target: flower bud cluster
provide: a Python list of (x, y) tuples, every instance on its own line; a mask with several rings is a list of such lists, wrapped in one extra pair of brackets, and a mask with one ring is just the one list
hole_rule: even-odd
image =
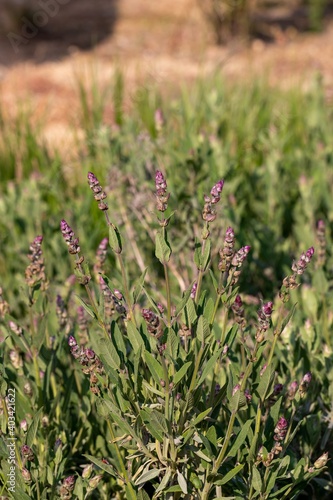
[(283, 285), (280, 291), (279, 295), (281, 299), (286, 303), (289, 299), (289, 290), (296, 289), (299, 285), (297, 282), (297, 276), (302, 275), (305, 271), (312, 258), (314, 254), (314, 248), (310, 247), (305, 253), (302, 253), (298, 261), (296, 261), (292, 264), (292, 268), (293, 274), (284, 278), (283, 281)]
[(205, 203), (203, 209), (202, 216), (203, 220), (208, 223), (213, 222), (216, 218), (217, 213), (216, 212), (215, 206), (220, 200), (220, 196), (222, 192), (224, 184), (224, 180), (220, 180), (211, 189), (210, 196), (205, 195), (204, 198)]
[(105, 200), (107, 196), (95, 175), (91, 172), (89, 172), (87, 178), (88, 176), (88, 183), (94, 195), (95, 200), (98, 202), (98, 208), (103, 211), (107, 211), (108, 207), (107, 203), (102, 200)]
[(273, 447), (270, 452), (264, 454), (262, 447), (259, 451), (257, 458), (258, 462), (262, 462), (267, 468), (270, 465), (275, 455), (279, 455), (283, 448), (282, 444), (287, 434), (288, 428), (288, 421), (283, 417), (281, 417), (278, 422), (274, 430), (274, 434), (273, 438), (275, 442)]
[(302, 398), (305, 396), (307, 392), (312, 379), (312, 375), (311, 372), (307, 372), (303, 377), (300, 384), (298, 389), (299, 391), (300, 397)]
[(108, 238), (104, 238), (100, 243), (97, 250), (95, 258), (94, 269), (95, 274), (98, 279), (99, 273), (103, 272), (106, 259), (108, 244)]
[(63, 219), (60, 224), (60, 228), (64, 239), (68, 247), (69, 253), (74, 255), (79, 253), (80, 251), (79, 240), (80, 239), (75, 237), (75, 235), (73, 231), (66, 221)]
[(259, 309), (258, 314), (258, 321), (259, 325), (258, 326), (255, 337), (257, 342), (259, 343), (263, 341), (265, 332), (267, 331), (270, 325), (270, 321), (273, 310), (273, 304), (272, 302), (268, 302), (264, 304), (263, 304), (261, 308)]
[(10, 350), (9, 355), (10, 361), (13, 367), (17, 370), (23, 366), (23, 361), (21, 357), (19, 352), (18, 352), (17, 348)]
[(25, 280), (29, 287), (33, 288), (36, 284), (41, 283), (41, 287), (44, 291), (47, 287), (47, 284), (45, 270), (44, 260), (41, 247), (43, 239), (43, 236), (37, 236), (34, 240), (29, 249), (28, 259), (30, 260), (30, 264), (28, 266), (25, 271)]
[(94, 394), (98, 394), (100, 391), (97, 385), (98, 379), (97, 375), (100, 375), (104, 373), (104, 369), (102, 364), (100, 360), (93, 350), (88, 348), (83, 347), (78, 345), (74, 337), (70, 335), (68, 339), (68, 344), (69, 344), (71, 353), (75, 359), (77, 359), (81, 365), (83, 373), (90, 376), (90, 389)]
[(72, 497), (72, 493), (74, 489), (76, 480), (74, 475), (71, 475), (64, 479), (61, 485), (59, 490), (60, 498), (62, 500), (68, 500)]
[(106, 317), (112, 317), (116, 312), (122, 316), (126, 316), (126, 308), (123, 302), (124, 299), (122, 293), (116, 289), (112, 292), (107, 285), (104, 279), (100, 275), (99, 281), (100, 285), (104, 298), (104, 312)]
[(248, 254), (251, 248), (251, 247), (247, 245), (241, 248), (234, 254), (232, 259), (231, 262), (232, 270), (231, 268), (232, 276), (231, 285), (235, 285), (238, 281), (239, 277), (241, 273), (241, 269), (242, 265)]
[(25, 463), (28, 461), (34, 461), (34, 454), (31, 448), (27, 445), (23, 445), (21, 448), (21, 455), (24, 462)]
[(8, 312), (9, 314), (9, 305), (7, 301), (3, 298), (3, 290), (1, 286), (0, 289), (0, 318), (2, 318), (3, 319)]
[(161, 335), (161, 327), (159, 318), (152, 310), (148, 309), (142, 309), (141, 314), (147, 325), (147, 329), (152, 335), (159, 336)]
[(165, 178), (162, 172), (160, 171), (156, 171), (155, 176), (155, 184), (156, 190), (155, 194), (156, 200), (156, 206), (157, 210), (161, 212), (165, 212), (167, 209), (168, 205), (168, 201), (170, 197), (170, 193), (167, 192), (167, 183)]
[(218, 269), (222, 272), (228, 271), (230, 267), (232, 259), (234, 255), (235, 235), (233, 229), (230, 227), (228, 227), (225, 234), (224, 242), (223, 247), (219, 251), (220, 260), (218, 265)]
[(326, 244), (327, 246), (326, 239), (326, 230), (325, 223), (323, 220), (319, 220), (317, 224), (317, 233), (316, 231), (317, 236), (318, 248), (317, 263), (318, 267), (322, 267), (325, 263), (326, 259)]
[(245, 329), (246, 323), (243, 304), (241, 297), (240, 296), (240, 295), (237, 295), (234, 302), (231, 307), (232, 310), (234, 314), (236, 323), (241, 327)]

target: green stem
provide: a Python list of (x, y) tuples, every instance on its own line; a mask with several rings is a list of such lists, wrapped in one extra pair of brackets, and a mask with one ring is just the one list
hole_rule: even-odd
[(167, 300), (167, 327), (170, 328), (171, 326), (171, 298), (170, 283), (169, 279), (168, 268), (166, 263), (163, 263), (165, 277), (165, 281)]
[(193, 391), (195, 386), (197, 374), (200, 366), (201, 361), (204, 351), (205, 347), (204, 343), (202, 343), (196, 359), (194, 370), (192, 376), (191, 383), (189, 388), (189, 392)]
[(128, 473), (124, 463), (123, 459), (116, 441), (115, 440), (116, 437), (113, 430), (112, 425), (109, 419), (108, 418), (107, 423), (111, 437), (111, 441), (113, 442), (120, 467), (123, 477), (127, 487), (127, 491), (129, 500), (136, 500), (137, 496), (131, 483), (129, 479)]
[(121, 271), (122, 276), (122, 280), (124, 288), (124, 295), (128, 306), (129, 314), (129, 319), (137, 326), (135, 317), (133, 313), (133, 306), (130, 295), (127, 278), (124, 264), (122, 256), (120, 253), (116, 253), (117, 256)]

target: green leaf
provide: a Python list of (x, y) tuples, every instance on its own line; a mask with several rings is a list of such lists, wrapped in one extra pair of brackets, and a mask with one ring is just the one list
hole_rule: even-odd
[(246, 439), (247, 436), (250, 428), (253, 422), (253, 419), (250, 419), (243, 424), (230, 450), (227, 454), (228, 457), (235, 457)]
[(167, 424), (164, 416), (158, 412), (147, 407), (140, 411), (140, 415), (148, 430), (158, 441), (163, 442), (163, 438), (167, 433)]
[(160, 475), (165, 469), (152, 469), (145, 472), (140, 476), (137, 478), (134, 484), (137, 485), (143, 484)]
[(176, 359), (177, 359), (180, 342), (179, 337), (175, 332), (173, 328), (170, 328), (167, 335), (166, 349), (165, 353), (170, 356), (170, 357), (173, 363)]
[(161, 230), (156, 233), (155, 246), (155, 255), (159, 261), (163, 264), (167, 263), (170, 259), (171, 253), (171, 249), (166, 237), (166, 233)]
[(163, 369), (161, 365), (152, 354), (145, 350), (144, 354), (144, 358), (149, 370), (153, 377), (155, 381), (158, 385), (161, 385), (161, 380), (164, 380), (164, 374)]
[(137, 493), (136, 492), (138, 500), (151, 500), (151, 499), (147, 493), (144, 489), (140, 489)]
[(275, 372), (274, 368), (272, 364), (270, 364), (266, 369), (263, 374), (263, 375), (260, 376), (259, 384), (255, 391), (259, 396), (262, 402), (263, 401), (264, 401), (268, 395), (269, 395), (273, 388), (273, 387)]
[(175, 317), (179, 317), (177, 316), (181, 313), (188, 301), (191, 293), (191, 288), (189, 288), (185, 293), (181, 300), (178, 303), (176, 307)]
[(199, 239), (196, 236), (195, 241), (194, 260), (194, 262), (198, 270), (200, 270), (201, 266), (201, 260), (202, 254), (201, 249), (202, 247)]
[(91, 306), (86, 303), (81, 297), (76, 294), (74, 294), (76, 299), (85, 310), (92, 318), (97, 320), (97, 317), (95, 313), (91, 307)]
[(252, 471), (252, 485), (255, 490), (255, 491), (260, 492), (262, 488), (262, 481), (260, 473), (257, 468), (256, 465), (253, 464)]
[(218, 290), (218, 281), (217, 281), (213, 272), (211, 268), (209, 271), (210, 277), (211, 277), (215, 292), (219, 291)]
[(205, 248), (201, 258), (201, 269), (202, 271), (206, 271), (207, 268), (210, 260), (210, 254), (211, 242), (208, 238), (208, 240), (206, 240)]
[(32, 336), (32, 344), (36, 349), (39, 352), (42, 345), (45, 339), (46, 333), (46, 328), (48, 317), (47, 315), (44, 315), (38, 326), (37, 333), (37, 334)]
[(200, 342), (204, 342), (207, 337), (209, 336), (210, 332), (209, 322), (207, 320), (204, 316), (200, 316), (199, 318), (197, 327), (196, 332), (196, 336)]
[(168, 468), (161, 482), (157, 488), (155, 492), (156, 493), (158, 493), (164, 490), (167, 486), (172, 475), (172, 470), (169, 468)]
[(179, 383), (186, 374), (189, 368), (192, 364), (192, 361), (185, 363), (176, 373), (173, 378), (173, 382), (176, 386)]
[(197, 381), (196, 388), (200, 386), (200, 385), (206, 378), (213, 371), (217, 360), (221, 354), (223, 348), (221, 347), (222, 348), (218, 349), (212, 357), (210, 357), (203, 370), (198, 382)]
[(180, 487), (183, 493), (186, 494), (188, 493), (187, 484), (186, 480), (183, 474), (181, 473), (177, 470), (177, 480)]
[(113, 251), (117, 254), (120, 254), (122, 251), (122, 244), (120, 235), (118, 230), (117, 227), (110, 223), (109, 228), (109, 245)]
[(146, 268), (142, 273), (139, 278), (135, 281), (134, 285), (133, 294), (133, 303), (134, 305), (137, 301), (142, 289), (144, 283), (148, 268)]
[(130, 321), (128, 321), (126, 327), (128, 339), (130, 342), (135, 353), (136, 353), (145, 347), (143, 338), (142, 337), (140, 333), (134, 324)]
[(87, 458), (89, 460), (99, 468), (104, 471), (108, 474), (114, 477), (117, 477), (117, 474), (113, 466), (106, 464), (101, 460), (93, 456), (88, 454), (84, 454), (83, 456)]
[(284, 319), (282, 322), (280, 329), (276, 333), (277, 335), (281, 335), (287, 325), (292, 317), (293, 317), (295, 310), (297, 306), (297, 303), (295, 303), (292, 307), (292, 308), (288, 314)]
[(195, 427), (199, 422), (200, 422), (211, 412), (212, 408), (209, 408), (199, 414), (194, 420), (195, 421), (191, 422), (191, 425)]
[(184, 309), (184, 317), (185, 317), (184, 321), (187, 325), (189, 328), (194, 324), (197, 319), (197, 314), (195, 306), (193, 299), (190, 298), (186, 304), (185, 308)]
[(26, 440), (26, 444), (30, 447), (32, 447), (34, 441), (36, 436), (42, 413), (43, 413), (44, 409), (45, 408), (41, 407), (34, 416), (34, 417), (30, 426), (29, 427), (27, 434)]
[(236, 466), (226, 474), (223, 477), (223, 478), (216, 481), (213, 481), (213, 484), (218, 485), (218, 486), (226, 484), (228, 482), (236, 475), (242, 470), (245, 464), (239, 464)]
[(100, 338), (97, 343), (99, 347), (100, 352), (99, 356), (102, 362), (106, 366), (110, 366), (112, 369), (117, 370), (120, 368), (120, 358), (115, 347), (112, 342), (108, 339), (104, 338)]

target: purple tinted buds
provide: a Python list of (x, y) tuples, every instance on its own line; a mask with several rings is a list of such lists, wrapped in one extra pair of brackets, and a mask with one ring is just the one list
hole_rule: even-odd
[(301, 382), (299, 386), (299, 393), (302, 399), (306, 394), (307, 392), (312, 379), (312, 375), (311, 372), (307, 372), (303, 377)]
[(241, 295), (237, 295), (234, 302), (231, 307), (232, 310), (235, 316), (235, 320), (237, 324), (244, 328), (246, 324), (246, 321), (244, 315), (244, 309), (242, 300), (240, 296)]
[(193, 300), (195, 299), (197, 288), (197, 283), (196, 280), (192, 286), (190, 296)]
[(220, 262), (219, 260), (218, 268), (222, 273), (229, 270), (234, 253), (235, 235), (233, 229), (229, 226), (226, 231), (224, 241), (223, 248), (219, 250)]
[(303, 274), (307, 266), (311, 260), (313, 256), (314, 252), (314, 248), (310, 247), (306, 252), (307, 253), (302, 253), (299, 260), (298, 261), (293, 263), (292, 267), (292, 271), (298, 275), (299, 275)]
[(100, 243), (97, 250), (96, 254), (94, 267), (94, 271), (97, 277), (99, 273), (103, 272), (103, 269), (106, 259), (108, 244), (108, 238), (104, 238)]
[(66, 221), (63, 219), (60, 224), (60, 228), (64, 239), (68, 247), (70, 255), (71, 254), (77, 254), (80, 252), (79, 239), (75, 237), (75, 235), (73, 231)]
[(160, 321), (158, 317), (152, 310), (148, 309), (142, 309), (141, 313), (147, 325), (147, 328), (150, 333), (154, 335), (158, 334), (160, 329)]
[(220, 180), (213, 186), (210, 193), (212, 197), (211, 202), (213, 204), (215, 204), (219, 202), (220, 200), (220, 195), (222, 192), (222, 191), (224, 184), (224, 180)]
[(231, 265), (235, 267), (241, 267), (242, 264), (246, 258), (251, 248), (249, 245), (242, 247), (234, 256), (231, 262)]
[(250, 402), (252, 399), (252, 395), (250, 394), (249, 389), (245, 389), (244, 393), (246, 398), (247, 402)]
[(155, 174), (155, 184), (156, 190), (155, 194), (156, 200), (156, 206), (157, 210), (161, 212), (165, 212), (167, 210), (168, 202), (171, 193), (167, 193), (167, 183), (164, 176), (162, 172), (157, 170)]
[(276, 396), (277, 396), (281, 393), (283, 389), (283, 385), (279, 383), (274, 385), (274, 390), (273, 394)]
[(27, 445), (23, 445), (21, 448), (21, 454), (24, 459), (28, 461), (33, 461), (34, 459), (34, 454), (31, 448)]
[(288, 388), (288, 398), (290, 399), (294, 399), (295, 396), (298, 388), (298, 382), (296, 381), (292, 381), (294, 382), (291, 382)]
[(76, 480), (74, 475), (72, 475), (64, 479), (60, 487), (59, 491), (61, 500), (66, 500), (72, 497), (71, 493), (74, 489)]
[(95, 200), (98, 202), (98, 208), (103, 211), (107, 211), (108, 209), (108, 204), (103, 201), (107, 196), (95, 175), (91, 172), (89, 172), (87, 178), (88, 176), (88, 183), (94, 195)]
[(274, 430), (274, 440), (279, 442), (283, 441), (287, 433), (288, 425), (288, 421), (283, 417), (281, 417), (277, 423), (277, 424)]
[(75, 336), (70, 335), (68, 339), (68, 343), (70, 347), (73, 347), (77, 345), (77, 343), (74, 337)]
[(34, 287), (37, 283), (41, 282), (44, 284), (43, 289), (47, 288), (45, 269), (44, 261), (41, 247), (43, 239), (43, 236), (37, 236), (34, 240), (30, 247), (30, 252), (28, 256), (30, 262), (29, 266), (25, 269), (25, 279), (29, 287)]
[(270, 325), (270, 320), (273, 309), (273, 304), (272, 302), (268, 302), (262, 305), (262, 306), (258, 312), (258, 321), (259, 325), (256, 334), (255, 338), (258, 343), (262, 342), (264, 339), (264, 334), (268, 329)]

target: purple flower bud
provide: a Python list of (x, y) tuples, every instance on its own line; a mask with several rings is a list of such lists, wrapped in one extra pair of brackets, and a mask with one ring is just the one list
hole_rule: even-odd
[(252, 395), (250, 393), (249, 389), (245, 389), (244, 393), (247, 401), (250, 402), (252, 399)]
[(268, 317), (270, 317), (272, 313), (273, 309), (273, 302), (268, 302), (264, 304), (263, 303), (262, 310), (263, 314)]
[(210, 193), (212, 197), (211, 202), (213, 204), (215, 204), (219, 202), (220, 200), (220, 195), (222, 191), (224, 184), (224, 180), (220, 180), (212, 188)]
[(123, 294), (117, 289), (114, 289), (114, 295), (120, 302), (123, 298)]
[(88, 176), (88, 183), (94, 195), (95, 200), (98, 202), (98, 208), (103, 211), (109, 210), (108, 209), (108, 204), (103, 201), (107, 196), (95, 175), (91, 172), (89, 172), (87, 178)]
[(264, 364), (260, 371), (260, 376), (264, 376), (263, 375), (267, 368), (267, 364)]
[(85, 356), (90, 360), (91, 360), (95, 359), (96, 355), (94, 351), (91, 349), (86, 349), (85, 352)]
[(157, 307), (159, 310), (161, 314), (163, 314), (165, 310), (164, 306), (162, 305), (164, 304), (159, 303), (158, 302)]
[(229, 346), (227, 344), (225, 345), (224, 346), (222, 351), (222, 355), (226, 355), (229, 350)]
[(155, 174), (155, 183), (156, 191), (163, 190), (164, 192), (167, 188), (167, 183), (164, 176), (162, 172), (157, 170)]
[(283, 389), (283, 385), (279, 383), (277, 384), (275, 384), (274, 389), (274, 394), (275, 396), (279, 395), (282, 391)]
[(76, 480), (74, 475), (71, 475), (64, 479), (62, 484), (64, 488), (68, 491), (72, 491), (74, 490), (75, 482)]
[(29, 461), (33, 461), (34, 459), (34, 454), (31, 448), (27, 445), (23, 445), (21, 448), (21, 453), (22, 457)]
[(28, 424), (26, 419), (23, 419), (20, 423), (20, 428), (24, 431), (22, 432), (26, 432), (28, 428)]
[(302, 398), (304, 397), (307, 392), (312, 379), (312, 375), (311, 372), (307, 372), (303, 377), (299, 386), (299, 393)]
[(233, 267), (241, 267), (241, 266), (243, 262), (246, 258), (251, 248), (251, 247), (247, 245), (238, 250), (234, 256), (231, 263)]
[(63, 219), (60, 224), (60, 228), (64, 239), (69, 249), (69, 253), (72, 254), (77, 254), (80, 252), (79, 239), (75, 237), (75, 235), (73, 231), (66, 221)]
[(295, 397), (296, 392), (298, 388), (298, 382), (296, 381), (292, 381), (294, 382), (291, 382), (288, 388), (288, 396), (291, 400), (292, 399)]
[(276, 429), (280, 431), (281, 430), (286, 429), (288, 426), (288, 421), (283, 417), (281, 417), (277, 423), (276, 428)]
[(71, 347), (73, 347), (77, 345), (77, 343), (74, 337), (75, 336), (70, 335), (68, 338), (68, 345)]
[(21, 472), (23, 479), (26, 483), (30, 483), (31, 479), (31, 475), (29, 471), (29, 470), (24, 467), (21, 470)]
[(62, 447), (63, 444), (61, 439), (59, 438), (57, 438), (54, 445), (54, 452), (56, 452), (58, 448)]
[(161, 212), (165, 212), (167, 208), (170, 195), (170, 193), (167, 193), (167, 183), (163, 174), (161, 171), (156, 171), (155, 176), (155, 180), (156, 194), (155, 192), (156, 200), (156, 206), (157, 210)]
[(190, 296), (193, 299), (195, 299), (197, 288), (197, 282), (195, 281), (192, 286)]

